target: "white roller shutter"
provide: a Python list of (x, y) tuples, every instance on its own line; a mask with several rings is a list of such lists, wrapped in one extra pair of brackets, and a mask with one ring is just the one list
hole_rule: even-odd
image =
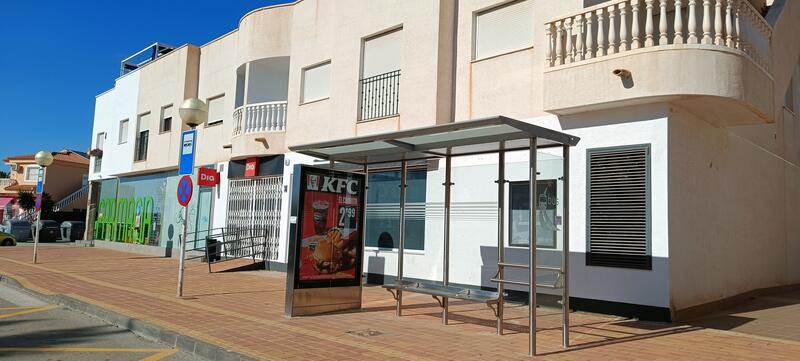
[(475, 32), (474, 59), (481, 59), (533, 46), (534, 27), (533, 20), (533, 2), (529, 0), (524, 0), (488, 10), (477, 14), (475, 22)]
[(328, 62), (323, 64), (308, 68), (303, 71), (303, 87), (302, 102), (309, 102), (330, 97), (330, 69), (331, 63)]
[(398, 70), (400, 70), (401, 64), (401, 56), (402, 34), (402, 30), (396, 30), (391, 32), (366, 40), (364, 46), (364, 61), (363, 74), (362, 78), (366, 78)]
[(212, 124), (222, 122), (224, 118), (224, 99), (225, 99), (224, 95), (209, 99), (208, 100), (208, 115), (207, 124)]

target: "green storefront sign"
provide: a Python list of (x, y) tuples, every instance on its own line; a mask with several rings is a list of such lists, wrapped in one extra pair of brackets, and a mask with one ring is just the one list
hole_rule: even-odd
[(101, 199), (98, 205), (98, 215), (95, 224), (95, 239), (107, 240), (120, 242), (144, 244), (149, 243), (153, 227), (153, 220), (154, 204), (153, 197), (140, 197), (138, 198), (113, 198)]

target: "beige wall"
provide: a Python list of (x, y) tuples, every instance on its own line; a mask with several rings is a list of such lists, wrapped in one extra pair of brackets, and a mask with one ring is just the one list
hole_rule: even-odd
[(669, 218), (670, 294), (673, 311), (733, 296), (751, 290), (800, 282), (800, 241), (797, 226), (800, 222), (795, 208), (799, 202), (800, 169), (728, 129), (716, 127), (680, 108), (674, 107), (669, 116)]
[(210, 126), (204, 124), (197, 127), (198, 136), (195, 165), (208, 165), (226, 161), (230, 158), (231, 153), (230, 148), (222, 148), (231, 143), (232, 125), (232, 115), (234, 107), (236, 80), (236, 58), (232, 55), (236, 53), (238, 37), (238, 32), (232, 32), (200, 47), (200, 54), (199, 77), (197, 97), (208, 104), (208, 100), (224, 94), (224, 118), (222, 123)]
[(534, 24), (542, 24), (534, 29), (534, 43), (532, 47), (503, 55), (481, 60), (473, 61), (473, 28), (474, 14), (489, 7), (506, 2), (498, 0), (460, 0), (459, 6), (456, 88), (456, 108), (455, 119), (460, 121), (495, 115), (503, 115), (515, 118), (525, 118), (546, 115), (542, 103), (544, 87), (542, 70), (545, 56), (543, 51), (546, 40), (544, 33), (544, 24), (547, 20), (583, 8), (583, 0), (534, 0)]
[(82, 185), (83, 177), (88, 174), (88, 165), (83, 165), (64, 162), (55, 162), (46, 168), (45, 191), (50, 194), (54, 202), (57, 202), (68, 195), (80, 189)]
[[(335, 1), (306, 0), (294, 5), (292, 30), (287, 145), (293, 145), (431, 125), (449, 120), (451, 90), (451, 81), (448, 72), (452, 39), (451, 17), (455, 2), (451, 0), (421, 2), (397, 0), (375, 1), (341, 0)], [(402, 25), (402, 49), (399, 110), (399, 117), (367, 122), (357, 125), (362, 40), (368, 37)], [(331, 59), (331, 98), (299, 106), (301, 87), (301, 69)]]
[[(149, 128), (150, 130), (147, 160), (134, 162), (132, 168), (133, 172), (138, 172), (173, 168), (177, 167), (181, 131), (189, 128), (183, 126), (177, 111), (184, 99), (197, 96), (198, 67), (200, 50), (196, 47), (191, 45), (185, 45), (139, 69), (140, 77), (137, 116), (147, 112), (151, 113)], [(160, 115), (162, 106), (172, 104), (174, 112), (171, 131), (163, 133), (159, 132)], [(136, 133), (138, 119), (131, 119), (129, 132)]]

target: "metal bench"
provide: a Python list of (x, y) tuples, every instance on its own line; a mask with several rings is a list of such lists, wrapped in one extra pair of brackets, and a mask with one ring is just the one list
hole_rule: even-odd
[(397, 301), (398, 297), (396, 291), (404, 291), (430, 295), (436, 300), (440, 307), (445, 308), (442, 298), (450, 298), (485, 303), (497, 316), (497, 310), (495, 306), (499, 303), (499, 296), (498, 292), (451, 286), (446, 286), (434, 284), (400, 280), (393, 283), (383, 285), (382, 287), (392, 294), (393, 298)]

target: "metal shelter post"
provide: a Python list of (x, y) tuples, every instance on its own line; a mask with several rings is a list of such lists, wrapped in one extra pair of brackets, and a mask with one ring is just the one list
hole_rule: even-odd
[[(452, 187), (451, 161), (450, 150), (445, 158), (446, 162), (445, 169), (445, 179), (443, 184), (445, 188), (444, 199), (444, 226), (443, 275), (443, 285), (448, 287), (449, 281), (449, 267), (450, 245), (450, 225), (451, 185)], [(448, 324), (449, 301), (448, 297), (442, 297), (443, 302), (442, 321), (444, 325)]]
[(367, 221), (367, 215), (366, 210), (368, 202), (369, 182), (369, 165), (364, 163), (364, 169), (363, 167), (365, 183), (364, 190), (365, 188), (364, 197), (364, 209), (362, 210), (364, 213), (362, 225), (362, 229), (363, 229), (361, 237), (362, 237), (361, 251), (362, 259), (358, 261), (362, 263), (362, 270), (360, 282), (362, 289), (366, 280), (364, 274), (369, 270), (365, 270), (364, 263), (366, 243)]
[(568, 145), (564, 145), (563, 148), (563, 209), (563, 224), (562, 275), (563, 286), (562, 291), (562, 344), (564, 348), (569, 348), (569, 327), (570, 323), (569, 316), (569, 228), (569, 182), (570, 180), (569, 175), (570, 161), (569, 154), (570, 150)]
[[(405, 206), (407, 182), (407, 160), (401, 160), (401, 172), (399, 210), (399, 238), (398, 257), (397, 280), (398, 284), (403, 278), (403, 261), (405, 237)], [(402, 304), (402, 290), (398, 288), (397, 295), (396, 312), (397, 316), (401, 316)]]
[(538, 198), (537, 195), (537, 138), (530, 138), (529, 159), (529, 214), (530, 218), (529, 225), (529, 233), (530, 237), (529, 244), (530, 257), (529, 276), (529, 356), (536, 356), (536, 306), (537, 302), (536, 291), (536, 269), (537, 265), (536, 254), (536, 211), (537, 207), (536, 202)]
[(496, 182), (498, 186), (497, 199), (498, 204), (497, 213), (498, 226), (497, 231), (497, 252), (498, 274), (497, 278), (501, 280), (498, 284), (497, 323), (497, 335), (503, 335), (504, 311), (504, 279), (504, 233), (505, 181), (505, 157), (504, 144), (501, 140), (498, 153), (498, 178)]

